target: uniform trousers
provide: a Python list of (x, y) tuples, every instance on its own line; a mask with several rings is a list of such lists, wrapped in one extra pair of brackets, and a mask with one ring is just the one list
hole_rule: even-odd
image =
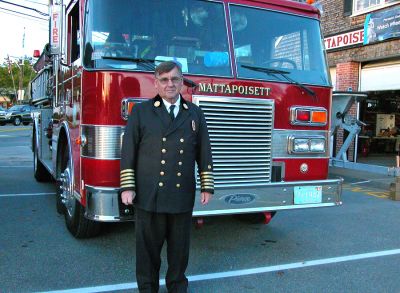
[(136, 275), (139, 291), (153, 293), (158, 292), (159, 288), (159, 274), (161, 262), (161, 251), (165, 240), (167, 244), (167, 254), (168, 268), (166, 276), (166, 285), (169, 292), (187, 292), (188, 282), (185, 273), (188, 263), (189, 253), (192, 211), (178, 214), (158, 213), (150, 212), (137, 208), (136, 211), (136, 222), (135, 226), (136, 236)]

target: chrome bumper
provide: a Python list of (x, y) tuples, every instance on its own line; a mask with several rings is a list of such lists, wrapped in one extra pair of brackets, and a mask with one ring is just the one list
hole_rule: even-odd
[[(200, 194), (196, 194), (196, 198), (193, 216), (206, 216), (236, 214), (253, 213), (282, 210), (321, 207), (336, 206), (342, 204), (341, 198), (343, 178), (337, 179), (318, 180), (308, 181), (278, 182), (266, 185), (253, 187), (241, 187), (221, 189), (217, 189), (211, 201), (205, 206), (201, 205), (199, 198)], [(302, 204), (295, 204), (294, 197), (294, 188), (303, 186), (322, 186), (322, 199), (320, 203)]]
[[(217, 189), (211, 201), (205, 206), (201, 205), (200, 200), (200, 192), (196, 191), (196, 197), (193, 215), (194, 217), (221, 215), (253, 213), (292, 209), (324, 207), (341, 205), (342, 184), (343, 178), (337, 179), (270, 183), (264, 186), (250, 187), (242, 187), (222, 189)], [(134, 215), (121, 215), (118, 203), (118, 188), (95, 187), (86, 185), (86, 211), (85, 216), (89, 219), (97, 221), (108, 222), (130, 221), (134, 220)], [(322, 201), (319, 203), (305, 204), (294, 204), (294, 188), (301, 186), (322, 186)]]
[(111, 222), (130, 221), (134, 220), (134, 216), (132, 214), (128, 214), (128, 215), (120, 213), (118, 197), (118, 189), (116, 188), (98, 187), (85, 185), (86, 193), (86, 200), (85, 217), (91, 220), (105, 222)]

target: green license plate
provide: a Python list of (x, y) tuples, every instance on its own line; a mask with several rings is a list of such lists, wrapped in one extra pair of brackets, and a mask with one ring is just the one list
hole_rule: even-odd
[(308, 204), (321, 203), (322, 201), (322, 186), (297, 186), (295, 187), (294, 188), (294, 204)]

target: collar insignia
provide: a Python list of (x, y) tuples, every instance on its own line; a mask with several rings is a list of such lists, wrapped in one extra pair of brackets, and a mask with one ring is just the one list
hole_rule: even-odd
[(188, 107), (186, 103), (183, 103), (183, 108), (186, 110), (188, 110)]
[(161, 106), (160, 105), (160, 101), (156, 101), (155, 103), (154, 101), (154, 106), (157, 107)]

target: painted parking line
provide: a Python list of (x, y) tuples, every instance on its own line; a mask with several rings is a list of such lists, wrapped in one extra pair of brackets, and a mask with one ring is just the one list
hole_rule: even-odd
[(355, 185), (367, 183), (371, 182), (371, 180), (364, 180), (366, 181), (362, 181), (351, 183), (349, 184), (351, 185)]
[(19, 166), (0, 166), (0, 168), (31, 168), (34, 166), (30, 165), (23, 165)]
[(12, 197), (25, 196), (29, 196), (46, 195), (55, 195), (56, 193), (52, 192), (54, 193), (28, 193), (12, 194), (0, 194), (0, 197)]
[(30, 126), (29, 128), (27, 127), (22, 127), (24, 128), (9, 129), (0, 130), (0, 133), (7, 132), (22, 131), (27, 130), (31, 130)]
[(347, 185), (345, 185), (342, 187), (343, 191), (349, 191), (357, 193), (361, 193), (368, 196), (372, 196), (378, 198), (386, 199), (390, 197), (390, 194), (389, 190), (385, 191), (378, 191), (382, 189), (375, 188), (375, 189), (368, 188), (364, 188), (357, 186)]
[[(400, 254), (400, 249), (394, 249), (392, 250), (388, 250), (359, 254), (330, 258), (298, 262), (273, 266), (231, 271), (197, 275), (189, 276), (188, 278), (190, 282), (237, 277), (280, 271), (285, 270), (302, 268), (330, 264), (359, 260)], [(103, 292), (123, 290), (133, 289), (137, 289), (137, 285), (136, 281), (131, 283), (123, 283), (119, 284), (89, 287), (51, 291), (45, 291), (41, 293), (86, 293)], [(164, 279), (160, 279), (160, 285), (165, 285)]]

